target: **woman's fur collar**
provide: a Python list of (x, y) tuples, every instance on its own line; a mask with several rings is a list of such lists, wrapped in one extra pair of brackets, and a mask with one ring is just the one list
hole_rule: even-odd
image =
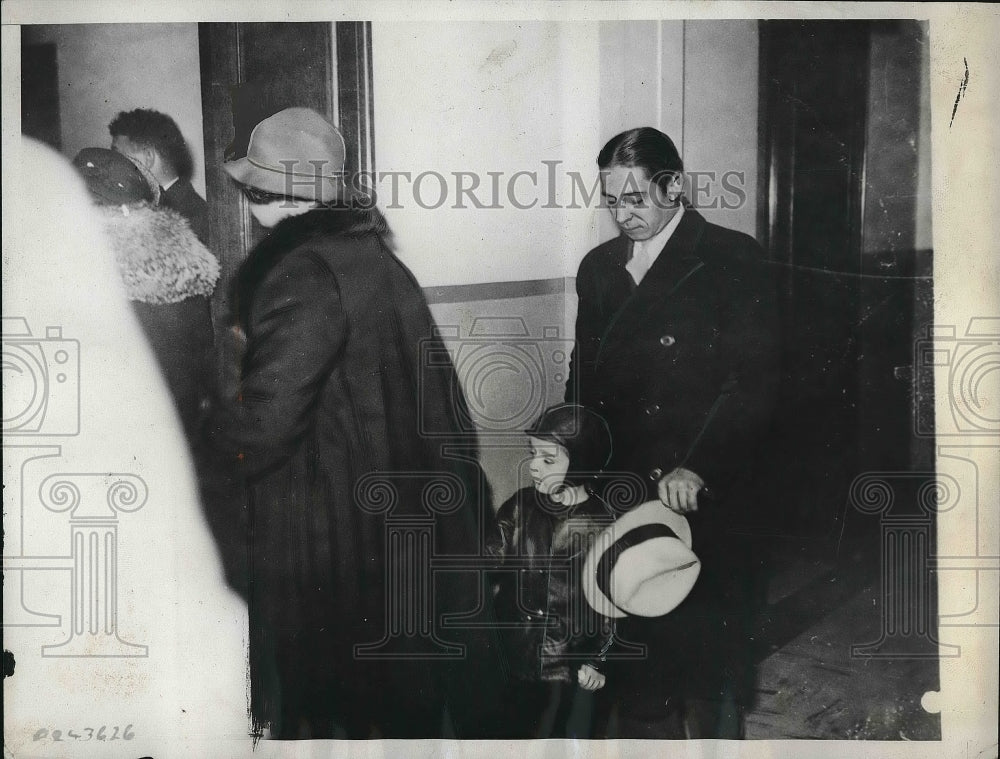
[(388, 248), (390, 235), (387, 223), (377, 208), (332, 207), (320, 207), (300, 215), (283, 219), (250, 253), (234, 281), (235, 295), (234, 302), (239, 304), (238, 320), (245, 325), (253, 293), (266, 276), (282, 259), (286, 254), (312, 240), (337, 235), (354, 239), (375, 233)]
[(98, 207), (104, 218), (104, 227), (112, 246), (120, 273), (130, 300), (153, 304), (175, 303), (194, 296), (210, 296), (219, 277), (219, 263), (194, 234), (185, 218), (170, 209), (139, 205), (127, 207)]
[(331, 206), (322, 206), (303, 214), (288, 217), (279, 222), (256, 247), (249, 257), (269, 259), (298, 247), (312, 239), (333, 235), (341, 235), (349, 237), (359, 237), (373, 233), (384, 236), (388, 233), (388, 226), (378, 209)]

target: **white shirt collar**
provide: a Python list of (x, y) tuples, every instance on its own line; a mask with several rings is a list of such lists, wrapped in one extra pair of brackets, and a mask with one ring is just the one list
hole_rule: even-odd
[(636, 284), (640, 283), (662, 251), (679, 224), (685, 208), (681, 203), (677, 212), (658, 234), (644, 241), (637, 241), (633, 243), (632, 256), (626, 267)]
[(162, 190), (165, 191), (171, 187), (179, 180), (179, 176), (166, 183), (162, 184)]

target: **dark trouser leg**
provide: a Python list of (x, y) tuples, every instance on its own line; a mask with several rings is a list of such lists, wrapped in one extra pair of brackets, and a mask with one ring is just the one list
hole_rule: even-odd
[(564, 706), (561, 722), (563, 726), (560, 737), (576, 739), (605, 738), (607, 729), (608, 715), (610, 705), (606, 686), (598, 691), (588, 691), (575, 684), (564, 686)]
[(550, 738), (559, 705), (559, 691), (553, 684), (542, 682), (515, 682), (508, 687), (503, 700), (501, 737), (512, 739)]
[(589, 739), (597, 732), (603, 732), (603, 725), (598, 726), (595, 721), (607, 711), (598, 706), (598, 694), (580, 688), (575, 684), (560, 682), (523, 683), (512, 688), (507, 695), (504, 722), (509, 729), (505, 737), (538, 739), (555, 738)]
[(628, 739), (651, 739), (680, 740), (686, 737), (683, 719), (677, 704), (671, 700), (657, 701), (640, 706), (628, 700), (620, 700), (617, 706), (617, 734), (609, 737)]
[(608, 737), (676, 740), (689, 739), (718, 739), (737, 740), (743, 737), (743, 708), (731, 700), (724, 701), (676, 697), (663, 700), (662, 708), (630, 708), (628, 703), (618, 703), (617, 735)]
[(737, 740), (743, 738), (743, 708), (730, 699), (722, 701), (686, 698), (682, 707), (683, 721), (686, 737), (690, 739), (718, 739)]
[(614, 730), (607, 737), (627, 739), (684, 739), (685, 733), (679, 710), (680, 683), (676, 668), (671, 666), (672, 658), (669, 653), (673, 648), (661, 639), (660, 620), (649, 620), (629, 617), (623, 620), (619, 626), (619, 636), (631, 645), (643, 645), (646, 649), (646, 657), (640, 660), (620, 660), (614, 663), (608, 674), (608, 686), (614, 706)]

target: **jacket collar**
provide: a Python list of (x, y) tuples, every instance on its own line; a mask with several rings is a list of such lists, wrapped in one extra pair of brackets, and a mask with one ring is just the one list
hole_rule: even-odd
[(656, 258), (637, 289), (638, 294), (648, 289), (660, 293), (671, 291), (681, 284), (685, 278), (703, 263), (697, 249), (706, 223), (703, 217), (693, 208), (687, 208), (676, 229)]
[[(702, 215), (693, 208), (687, 207), (676, 229), (656, 258), (640, 284), (635, 289), (635, 294), (640, 296), (645, 292), (654, 292), (658, 295), (672, 291), (683, 283), (684, 279), (702, 265), (703, 261), (697, 249), (707, 223)], [(611, 253), (611, 259), (615, 266), (622, 268), (622, 275), (631, 282), (631, 277), (625, 269), (631, 250), (631, 242), (624, 234), (619, 236)]]
[[(598, 354), (599, 362), (605, 351), (610, 335), (624, 330), (626, 335), (637, 324), (644, 323), (650, 311), (679, 289), (691, 275), (705, 265), (697, 250), (707, 222), (697, 211), (689, 207), (685, 212), (678, 226), (640, 283), (620, 307), (609, 323), (601, 339), (602, 347)], [(621, 266), (623, 276), (631, 282), (631, 277), (625, 269), (630, 241), (623, 235), (612, 254), (614, 262)]]

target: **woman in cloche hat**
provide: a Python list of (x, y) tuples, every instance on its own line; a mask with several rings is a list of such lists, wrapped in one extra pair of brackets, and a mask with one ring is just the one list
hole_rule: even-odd
[[(385, 534), (394, 517), (405, 514), (431, 520), (435, 552), (469, 554), (478, 551), (478, 522), (489, 495), (480, 492), (481, 471), (468, 451), (468, 431), (460, 427), (465, 401), (443, 345), (434, 336), (433, 321), (419, 284), (388, 247), (385, 220), (366, 198), (356, 203), (344, 183), (345, 144), (339, 131), (312, 109), (288, 108), (260, 122), (251, 133), (246, 157), (223, 164), (240, 187), (252, 213), (270, 232), (249, 255), (235, 280), (236, 323), (245, 340), (238, 391), (222, 398), (207, 420), (210, 437), (236, 466), (248, 485), (251, 524), (250, 631), (251, 712), (256, 727), (277, 738), (443, 737), (445, 724), (460, 738), (488, 735), (483, 698), (495, 692), (485, 633), (436, 632), (436, 620), (445, 614), (472, 611), (478, 602), (475, 578), (437, 580), (433, 588), (394, 586), (407, 553)], [(467, 646), (461, 661), (442, 659), (437, 635)], [(455, 496), (437, 510), (422, 495), (437, 484)], [(443, 454), (450, 440), (466, 440), (463, 458)], [(391, 635), (390, 630), (412, 625), (427, 635)], [(433, 371), (420, 373), (428, 347), (436, 357)], [(378, 500), (370, 484), (382, 485), (390, 500)]]

